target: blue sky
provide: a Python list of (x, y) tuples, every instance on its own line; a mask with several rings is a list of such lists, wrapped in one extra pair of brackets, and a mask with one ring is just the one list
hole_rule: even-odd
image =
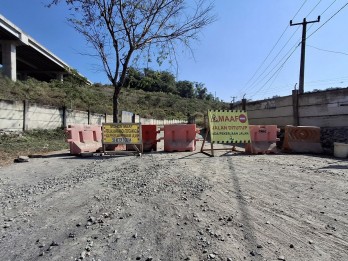
[[(300, 47), (295, 48), (300, 42), (302, 30), (301, 26), (289, 26), (289, 21), (294, 18), (294, 22), (302, 22), (303, 18), (310, 20), (316, 20), (318, 15), (321, 15), (321, 22), (307, 26), (307, 38), (305, 80), (305, 91), (310, 91), (314, 89), (325, 89), (331, 87), (348, 87), (348, 5), (329, 21), (330, 17), (336, 13), (340, 8), (347, 4), (347, 0), (290, 0), (215, 0), (215, 12), (218, 18), (216, 22), (203, 30), (199, 41), (192, 43), (194, 58), (187, 50), (179, 51), (178, 59), (179, 67), (177, 71), (165, 66), (159, 67), (153, 63), (153, 69), (165, 70), (169, 69), (177, 76), (177, 80), (186, 80), (203, 82), (211, 93), (225, 101), (231, 101), (232, 97), (239, 101), (245, 94), (245, 98), (255, 100), (271, 97), (275, 95), (283, 96), (290, 95), (299, 77)], [(68, 12), (64, 6), (60, 6), (49, 9), (44, 6), (47, 0), (1, 0), (0, 13), (72, 67), (76, 69), (93, 82), (109, 83), (97, 60), (81, 54), (90, 52), (83, 38), (72, 29), (66, 21)], [(269, 54), (268, 60), (262, 63)]]

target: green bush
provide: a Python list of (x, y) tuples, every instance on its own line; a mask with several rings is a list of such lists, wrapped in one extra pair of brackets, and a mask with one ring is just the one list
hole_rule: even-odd
[[(88, 85), (82, 84), (73, 80), (61, 82), (56, 80), (49, 82), (41, 82), (34, 79), (29, 79), (26, 81), (20, 81), (14, 82), (0, 75), (0, 99), (17, 100), (22, 100), (26, 99), (33, 103), (49, 105), (56, 107), (65, 107), (72, 109), (85, 111), (90, 110), (91, 112), (112, 114), (112, 106), (113, 87), (109, 85), (103, 85), (98, 83), (93, 85)], [(149, 93), (142, 90), (128, 88), (124, 88), (121, 92), (119, 102), (119, 110), (131, 111), (143, 117), (148, 117), (160, 119), (164, 118), (181, 119), (186, 119), (187, 115), (193, 115), (197, 113), (206, 114), (208, 109), (228, 109), (228, 105), (220, 101), (184, 98), (172, 93), (154, 92)]]

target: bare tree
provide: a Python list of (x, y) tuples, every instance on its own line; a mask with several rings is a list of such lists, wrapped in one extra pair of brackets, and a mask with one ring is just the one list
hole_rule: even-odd
[(152, 56), (156, 56), (157, 61), (160, 62), (169, 57), (175, 56), (175, 49), (177, 44), (181, 43), (189, 48), (192, 40), (197, 39), (201, 29), (212, 23), (215, 19), (212, 13), (213, 5), (207, 0), (89, 0), (50, 0), (50, 6), (64, 2), (70, 7), (71, 15), (67, 18), (74, 28), (85, 37), (87, 41), (97, 53), (101, 60), (108, 78), (114, 87), (113, 104), (113, 121), (118, 122), (118, 102), (120, 91), (125, 84), (127, 73), (127, 69), (131, 62), (135, 62), (144, 55), (148, 60)]

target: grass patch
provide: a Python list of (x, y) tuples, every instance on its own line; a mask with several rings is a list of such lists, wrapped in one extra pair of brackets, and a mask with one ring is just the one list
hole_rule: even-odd
[[(21, 101), (22, 100), (27, 100), (32, 103), (36, 103), (58, 107), (64, 107), (74, 110), (90, 111), (95, 113), (108, 114), (112, 115), (112, 98), (114, 90), (112, 86), (108, 85), (95, 84), (91, 86), (69, 81), (62, 82), (58, 81), (46, 82), (41, 82), (34, 79), (29, 79), (26, 81), (21, 81), (13, 82), (0, 74), (0, 99)], [(123, 88), (120, 94), (119, 101), (119, 111), (129, 111), (137, 114), (144, 118), (165, 119), (178, 119), (183, 120), (187, 119), (187, 115), (206, 114), (208, 109), (229, 109), (228, 104), (220, 101), (210, 100), (204, 100), (193, 98), (183, 98), (176, 94), (159, 92), (148, 92), (141, 90), (127, 88)]]
[(59, 150), (68, 149), (68, 145), (65, 140), (66, 138), (64, 130), (60, 129), (54, 130), (36, 130), (30, 131), (23, 133), (4, 133), (0, 135), (0, 165), (2, 166), (11, 163), (16, 158), (21, 155), (27, 156), (31, 154), (46, 153)]

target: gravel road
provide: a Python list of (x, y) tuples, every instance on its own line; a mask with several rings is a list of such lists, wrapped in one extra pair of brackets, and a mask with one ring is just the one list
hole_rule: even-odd
[(116, 260), (168, 261), (185, 260), (292, 260), (296, 261), (307, 260), (348, 260), (348, 161), (325, 156), (280, 154), (274, 155), (247, 155), (236, 152), (218, 151), (213, 159), (197, 152), (185, 152), (169, 153), (157, 152), (139, 157), (130, 156), (78, 158), (65, 154), (55, 154), (42, 158), (30, 159), (29, 163), (20, 163), (0, 168), (0, 231), (0, 260), (99, 260), (103, 261)]

